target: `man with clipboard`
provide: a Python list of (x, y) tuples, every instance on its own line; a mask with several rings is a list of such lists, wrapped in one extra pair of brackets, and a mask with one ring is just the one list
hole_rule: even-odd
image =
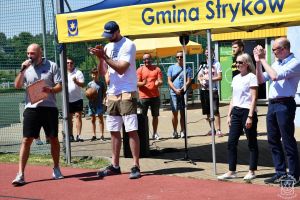
[(33, 139), (39, 137), (40, 129), (43, 127), (45, 133), (51, 144), (51, 152), (54, 164), (53, 173), (52, 175), (53, 179), (59, 179), (63, 178), (59, 168), (59, 163), (60, 147), (58, 139), (58, 110), (56, 106), (56, 101), (55, 94), (62, 90), (60, 70), (55, 63), (44, 58), (42, 58), (42, 48), (37, 44), (33, 43), (28, 46), (27, 53), (28, 60), (26, 60), (22, 63), (22, 67), (15, 80), (15, 87), (19, 89), (25, 86), (26, 88), (25, 110), (23, 116), (24, 116), (23, 127), (23, 138), (20, 149), (19, 170), (16, 177), (12, 182), (13, 185), (18, 186), (26, 184), (24, 174), (25, 168), (30, 152), (30, 147), (33, 141)]

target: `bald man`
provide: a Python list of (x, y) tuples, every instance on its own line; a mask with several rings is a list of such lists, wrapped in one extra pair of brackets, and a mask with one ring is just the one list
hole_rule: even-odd
[(18, 90), (24, 86), (25, 88), (34, 83), (41, 80), (45, 82), (46, 86), (42, 88), (43, 92), (48, 94), (43, 100), (33, 103), (29, 97), (28, 90), (26, 90), (25, 106), (23, 126), (23, 138), (20, 149), (19, 170), (16, 177), (12, 182), (13, 185), (18, 186), (24, 185), (26, 183), (24, 174), (25, 168), (29, 155), (31, 145), (34, 138), (38, 138), (41, 128), (43, 127), (45, 133), (51, 144), (51, 152), (54, 164), (53, 173), (52, 175), (53, 179), (59, 179), (63, 178), (59, 168), (59, 163), (60, 147), (58, 139), (58, 110), (56, 106), (56, 101), (55, 94), (62, 90), (60, 71), (56, 64), (42, 57), (42, 48), (37, 44), (30, 44), (27, 49), (27, 58), (21, 65), (21, 69), (15, 80), (15, 86)]
[[(272, 51), (277, 59), (271, 66), (267, 63), (265, 50), (259, 44), (253, 51), (256, 63), (256, 72), (259, 85), (270, 79), (268, 112), (266, 117), (267, 123), (268, 142), (272, 153), (272, 157), (276, 172), (274, 176), (263, 181), (268, 184), (273, 183), (280, 183), (286, 187), (293, 186), (299, 182), (299, 161), (297, 145), (294, 135), (295, 130), (294, 119), (295, 119), (296, 103), (294, 99), (300, 78), (300, 63), (290, 51), (290, 43), (288, 39), (284, 37), (277, 38), (273, 44)], [(287, 160), (289, 170), (287, 175), (286, 168), (286, 160)], [(262, 66), (265, 70), (265, 72), (262, 71)], [(285, 157), (284, 151), (285, 151), (287, 159)]]

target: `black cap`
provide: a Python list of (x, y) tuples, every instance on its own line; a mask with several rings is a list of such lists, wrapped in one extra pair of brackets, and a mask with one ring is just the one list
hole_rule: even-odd
[(117, 32), (115, 31), (119, 30), (119, 25), (114, 21), (110, 21), (106, 23), (104, 27), (104, 31), (102, 35), (103, 37), (107, 38), (111, 38), (114, 32)]

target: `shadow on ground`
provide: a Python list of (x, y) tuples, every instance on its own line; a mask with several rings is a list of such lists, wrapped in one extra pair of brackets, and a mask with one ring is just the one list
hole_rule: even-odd
[[(212, 144), (203, 144), (198, 146), (191, 145), (187, 150), (187, 154), (184, 148), (162, 148), (159, 150), (150, 150), (150, 157), (154, 159), (163, 159), (170, 160), (182, 158), (186, 157), (186, 153), (190, 159), (196, 161), (205, 162), (209, 162), (209, 163), (213, 162), (212, 157)], [(273, 167), (273, 164), (270, 150), (269, 150), (267, 140), (258, 140), (259, 151), (259, 155), (258, 166)], [(248, 165), (249, 161), (248, 141), (245, 139), (239, 141), (238, 148), (238, 164), (244, 165)], [(222, 143), (215, 143), (216, 159), (216, 163), (222, 163), (227, 164), (227, 141)], [(159, 142), (157, 142), (155, 148), (159, 148)]]

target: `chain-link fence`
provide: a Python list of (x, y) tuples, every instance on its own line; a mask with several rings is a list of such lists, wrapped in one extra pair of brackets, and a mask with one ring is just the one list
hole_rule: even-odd
[[(25, 90), (14, 90), (14, 80), (21, 67), (21, 63), (27, 58), (26, 53), (27, 46), (32, 43), (39, 43), (43, 48), (44, 56), (53, 61), (59, 64), (58, 55), (58, 46), (55, 37), (55, 22), (54, 18), (56, 13), (56, 0), (16, 0), (12, 1), (0, 0), (0, 92), (0, 152), (18, 152), (22, 136), (22, 115), (24, 108)], [(67, 56), (71, 57), (74, 61), (76, 66), (83, 72), (86, 80), (86, 85), (90, 80), (89, 73), (90, 69), (96, 66), (96, 60), (88, 53), (87, 48), (96, 44), (96, 42), (80, 42), (82, 43), (67, 44)], [(100, 2), (100, 0), (87, 0), (83, 1), (73, 0), (68, 0), (64, 7), (66, 12), (88, 6)], [(49, 153), (49, 145), (36, 145), (34, 144), (31, 149), (32, 152), (41, 153)], [(196, 55), (191, 56), (187, 56), (187, 62), (194, 62), (196, 67), (197, 60)], [(61, 94), (57, 95), (58, 107), (61, 111)], [(204, 48), (206, 45), (206, 39), (200, 38), (199, 42)], [(165, 58), (160, 62), (176, 62), (171, 58)], [(41, 139), (45, 142), (45, 136), (42, 130), (41, 135)], [(191, 40), (196, 41), (196, 36), (192, 36)], [(203, 55), (200, 55), (200, 61), (204, 59)], [(88, 103), (84, 98), (84, 106)], [(142, 62), (137, 61), (137, 67)], [(166, 83), (166, 74), (164, 74), (164, 80)], [(62, 127), (60, 123), (60, 132)]]

